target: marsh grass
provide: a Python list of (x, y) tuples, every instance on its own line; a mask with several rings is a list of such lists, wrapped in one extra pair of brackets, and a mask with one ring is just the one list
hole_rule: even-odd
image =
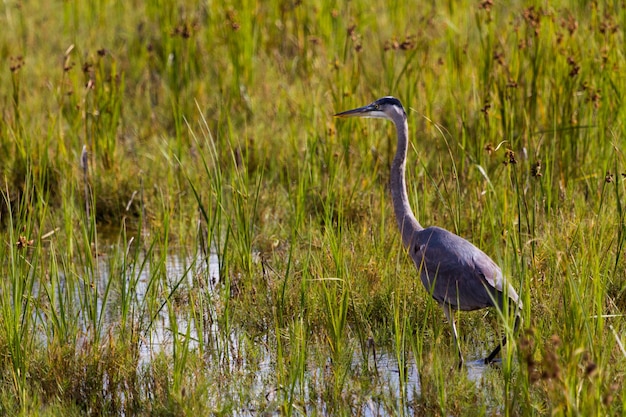
[[(0, 203), (0, 413), (10, 415), (260, 414), (411, 415), (618, 415), (624, 413), (626, 360), (623, 311), (626, 307), (624, 177), (624, 9), (617, 3), (460, 2), (414, 7), (395, 1), (383, 7), (361, 2), (305, 4), (243, 1), (220, 3), (120, 2), (2, 3), (0, 48), (5, 67), (0, 73), (0, 177), (3, 182)], [(387, 185), (395, 146), (393, 127), (378, 121), (335, 121), (332, 113), (362, 105), (388, 93), (400, 97), (407, 109), (412, 140), (407, 173), (411, 203), (423, 225), (437, 224), (468, 238), (500, 264), (524, 302), (522, 330), (514, 338), (509, 310), (457, 314), (462, 348), (468, 361), (482, 358), (505, 333), (511, 341), (503, 351), (501, 365), (456, 370), (457, 354), (445, 315), (423, 289), (398, 237)], [(389, 358), (393, 371), (379, 368), (380, 358)], [(171, 258), (184, 260), (174, 269)]]

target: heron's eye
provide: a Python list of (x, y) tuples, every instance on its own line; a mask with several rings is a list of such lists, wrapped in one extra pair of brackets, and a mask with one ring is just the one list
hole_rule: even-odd
[(379, 104), (375, 104), (374, 106), (375, 110), (379, 110), (379, 106), (380, 108)]

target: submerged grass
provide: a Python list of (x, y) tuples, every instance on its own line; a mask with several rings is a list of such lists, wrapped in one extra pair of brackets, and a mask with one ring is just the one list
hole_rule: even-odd
[[(303, 3), (245, 1), (219, 2), (50, 2), (40, 5), (8, 1), (1, 5), (0, 142), (2, 194), (0, 201), (0, 413), (10, 415), (258, 414), (409, 415), (617, 415), (625, 413), (626, 325), (624, 171), (624, 8), (618, 2), (458, 2), (415, 7), (396, 2), (380, 7), (363, 1)], [(412, 140), (407, 174), (412, 207), (424, 225), (438, 224), (469, 239), (498, 261), (524, 302), (522, 331), (504, 350), (501, 367), (456, 370), (456, 350), (442, 312), (424, 290), (399, 241), (387, 186), (395, 142), (391, 126), (379, 123), (334, 121), (332, 113), (365, 104), (388, 93), (399, 97), (407, 107)], [(493, 311), (458, 315), (462, 347), (468, 360), (481, 358), (506, 331), (510, 337), (512, 319)], [(391, 357), (392, 372), (379, 367)]]

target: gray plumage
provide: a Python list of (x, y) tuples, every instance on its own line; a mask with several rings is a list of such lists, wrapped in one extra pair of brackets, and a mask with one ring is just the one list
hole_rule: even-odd
[[(452, 310), (470, 311), (494, 306), (502, 310), (507, 306), (516, 310), (515, 331), (519, 325), (519, 314), (522, 304), (514, 288), (507, 283), (498, 265), (487, 255), (468, 241), (451, 232), (435, 226), (423, 228), (415, 217), (410, 206), (406, 189), (405, 174), (408, 140), (408, 130), (407, 117), (401, 102), (393, 97), (384, 97), (366, 106), (336, 114), (335, 117), (362, 117), (387, 119), (393, 122), (397, 131), (397, 150), (392, 164), (390, 185), (395, 215), (401, 234), (402, 240), (420, 274), (420, 278), (426, 289), (442, 307), (451, 325), (461, 365), (463, 361)], [(491, 363), (507, 340), (505, 336), (486, 359), (484, 363)]]

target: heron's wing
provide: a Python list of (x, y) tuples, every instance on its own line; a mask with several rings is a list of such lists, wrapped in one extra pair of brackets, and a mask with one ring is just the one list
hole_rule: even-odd
[(510, 300), (512, 300), (515, 304), (521, 308), (522, 304), (517, 293), (512, 285), (508, 283), (501, 270), (490, 257), (483, 252), (476, 248), (479, 253), (476, 253), (473, 260), (477, 273), (481, 275), (488, 284), (490, 286), (500, 293), (504, 293), (504, 287), (506, 284), (506, 294)]
[[(472, 310), (502, 304), (504, 279), (501, 270), (490, 257), (466, 240), (444, 229), (433, 227), (420, 232), (420, 236), (416, 236), (416, 241), (411, 254), (416, 265), (421, 271), (423, 283), (437, 301), (446, 303), (463, 310)], [(508, 297), (518, 304), (518, 296), (514, 289), (507, 285)]]
[(475, 272), (484, 279), (490, 287), (500, 292), (503, 292), (503, 285), (504, 279), (501, 270), (490, 257), (474, 246), (474, 249), (471, 260), (472, 267), (477, 271)]

